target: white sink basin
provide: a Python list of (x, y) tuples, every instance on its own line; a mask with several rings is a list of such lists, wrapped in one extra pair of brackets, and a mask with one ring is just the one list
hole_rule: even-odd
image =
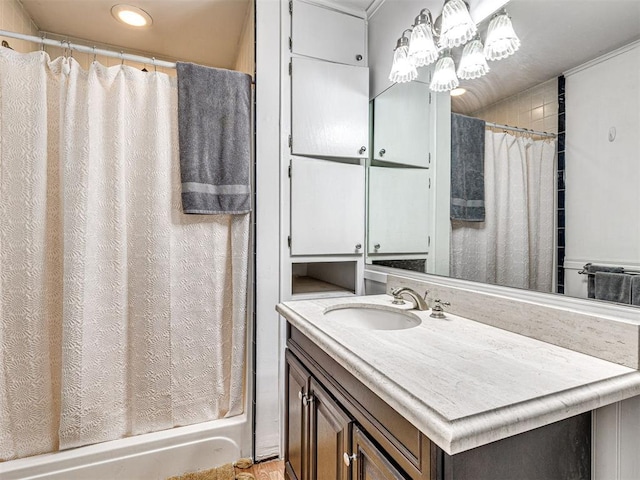
[(374, 330), (399, 330), (411, 328), (420, 325), (421, 321), (419, 317), (412, 313), (394, 308), (376, 305), (375, 307), (357, 305), (338, 305), (328, 309), (323, 313), (327, 319), (334, 321), (338, 321), (342, 324), (355, 328), (360, 328)]

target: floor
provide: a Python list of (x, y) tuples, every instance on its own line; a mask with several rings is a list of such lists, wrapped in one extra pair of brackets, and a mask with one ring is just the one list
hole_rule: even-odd
[(253, 474), (256, 480), (284, 480), (284, 461), (280, 460), (276, 460), (254, 464), (250, 469), (241, 470), (236, 468), (236, 474), (243, 472)]

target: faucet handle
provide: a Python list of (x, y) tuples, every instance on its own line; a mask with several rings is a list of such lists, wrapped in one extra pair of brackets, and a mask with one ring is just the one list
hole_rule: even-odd
[(450, 302), (444, 302), (439, 299), (435, 299), (434, 301), (434, 305), (432, 308), (432, 312), (429, 317), (441, 319), (446, 317), (445, 316), (443, 306), (450, 306)]
[(392, 304), (398, 305), (402, 305), (406, 303), (402, 297), (401, 292), (402, 294), (402, 290), (401, 286), (391, 290), (391, 294), (393, 298)]

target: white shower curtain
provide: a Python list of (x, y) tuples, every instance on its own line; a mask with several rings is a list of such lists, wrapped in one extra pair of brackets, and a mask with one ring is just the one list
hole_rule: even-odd
[(452, 222), (451, 253), (451, 273), (452, 277), (494, 284), (551, 292), (553, 283), (554, 235), (554, 215), (555, 141), (539, 140), (503, 132), (494, 132), (487, 130), (485, 138), (485, 206), (486, 213), (484, 222)]
[(24, 54), (0, 48), (0, 447), (0, 461), (240, 414), (243, 410), (249, 216), (202, 216), (181, 214), (177, 132), (177, 92), (175, 79), (161, 73), (147, 73), (125, 66), (105, 67), (95, 62), (85, 72), (74, 59), (59, 58), (51, 62), (45, 52)]

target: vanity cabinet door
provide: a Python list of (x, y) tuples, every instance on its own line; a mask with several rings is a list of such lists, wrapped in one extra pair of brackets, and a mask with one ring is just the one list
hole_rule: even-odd
[(307, 439), (309, 427), (305, 406), (308, 400), (310, 374), (287, 350), (286, 355), (286, 382), (285, 427), (286, 431), (285, 440), (285, 472), (288, 480), (308, 480), (308, 443)]
[(298, 158), (294, 157), (291, 162), (291, 255), (362, 254), (364, 239), (365, 177), (364, 166), (307, 158)]
[(349, 469), (344, 459), (346, 454), (348, 459), (350, 452), (350, 439), (352, 424), (352, 420), (347, 414), (312, 377), (310, 384), (310, 395), (313, 400), (310, 404), (310, 480), (349, 480)]
[(410, 480), (408, 476), (403, 475), (397, 468), (393, 466), (386, 457), (362, 431), (357, 426), (353, 428), (353, 438), (352, 447), (357, 459), (352, 463), (353, 467), (353, 480)]
[(338, 63), (362, 66), (366, 64), (366, 36), (364, 19), (330, 9), (297, 0), (293, 0), (291, 4), (292, 26), (291, 49), (292, 53)]
[(291, 119), (291, 153), (297, 155), (349, 158), (365, 158), (369, 155), (367, 149), (369, 124), (368, 120), (369, 106), (368, 91), (369, 81), (368, 68), (345, 65), (305, 58), (293, 58), (292, 62)]

